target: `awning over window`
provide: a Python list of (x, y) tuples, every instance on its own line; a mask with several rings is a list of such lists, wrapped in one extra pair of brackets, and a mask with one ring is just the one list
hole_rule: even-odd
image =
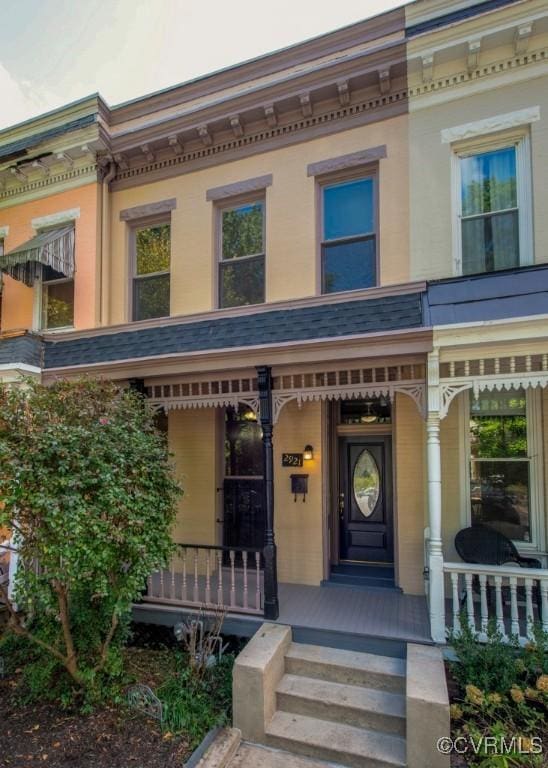
[(74, 226), (70, 224), (62, 227), (45, 231), (19, 246), (10, 252), (0, 256), (0, 270), (6, 273), (15, 279), (21, 281), (30, 286), (43, 275), (43, 267), (48, 267), (59, 277), (73, 278), (74, 272)]

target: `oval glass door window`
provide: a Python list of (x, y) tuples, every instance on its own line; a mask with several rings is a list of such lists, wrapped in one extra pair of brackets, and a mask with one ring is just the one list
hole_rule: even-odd
[(357, 459), (354, 470), (353, 477), (353, 491), (356, 503), (361, 513), (367, 518), (373, 513), (379, 498), (380, 490), (380, 476), (376, 462), (369, 450), (364, 449)]

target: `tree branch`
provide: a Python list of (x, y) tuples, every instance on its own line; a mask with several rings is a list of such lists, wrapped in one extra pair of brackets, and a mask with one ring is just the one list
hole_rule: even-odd
[(59, 607), (59, 616), (62, 628), (67, 655), (66, 662), (67, 669), (74, 678), (79, 682), (79, 677), (76, 650), (75, 649), (70, 624), (67, 595), (65, 588), (55, 579), (52, 583), (53, 588), (57, 595)]
[(15, 633), (26, 638), (33, 643), (52, 654), (56, 658), (67, 668), (67, 659), (59, 650), (35, 636), (22, 624), (21, 620), (8, 596), (7, 588), (0, 584), (0, 595), (7, 608), (10, 618), (9, 625)]
[(99, 662), (95, 667), (93, 671), (98, 672), (103, 670), (107, 659), (108, 650), (113, 638), (119, 623), (119, 617), (116, 611), (118, 606), (117, 605), (111, 619), (111, 624), (106, 637), (101, 647)]

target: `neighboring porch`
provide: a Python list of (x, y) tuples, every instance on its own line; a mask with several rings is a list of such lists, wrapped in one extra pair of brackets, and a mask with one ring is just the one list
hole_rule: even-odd
[(479, 332), (472, 328), (445, 335), (440, 332), (428, 360), (428, 449), (429, 527), (427, 531), (429, 613), (434, 641), (443, 643), (450, 632), (460, 633), (465, 625), (479, 641), (486, 641), (490, 625), (506, 640), (516, 636), (522, 645), (534, 639), (535, 624), (548, 632), (548, 558), (546, 542), (548, 415), (548, 356), (543, 338), (526, 343), (527, 353), (515, 354), (516, 344), (506, 341), (512, 332), (497, 327), (488, 330), (483, 347), (473, 348)]

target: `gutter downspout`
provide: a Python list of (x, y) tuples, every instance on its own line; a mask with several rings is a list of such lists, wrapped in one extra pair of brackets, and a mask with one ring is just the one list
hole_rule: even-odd
[(110, 301), (109, 261), (110, 251), (110, 202), (109, 185), (116, 173), (116, 163), (111, 160), (109, 169), (102, 180), (101, 209), (101, 234), (100, 275), (99, 281), (101, 294), (100, 299), (99, 326), (103, 326), (107, 324), (108, 313)]

